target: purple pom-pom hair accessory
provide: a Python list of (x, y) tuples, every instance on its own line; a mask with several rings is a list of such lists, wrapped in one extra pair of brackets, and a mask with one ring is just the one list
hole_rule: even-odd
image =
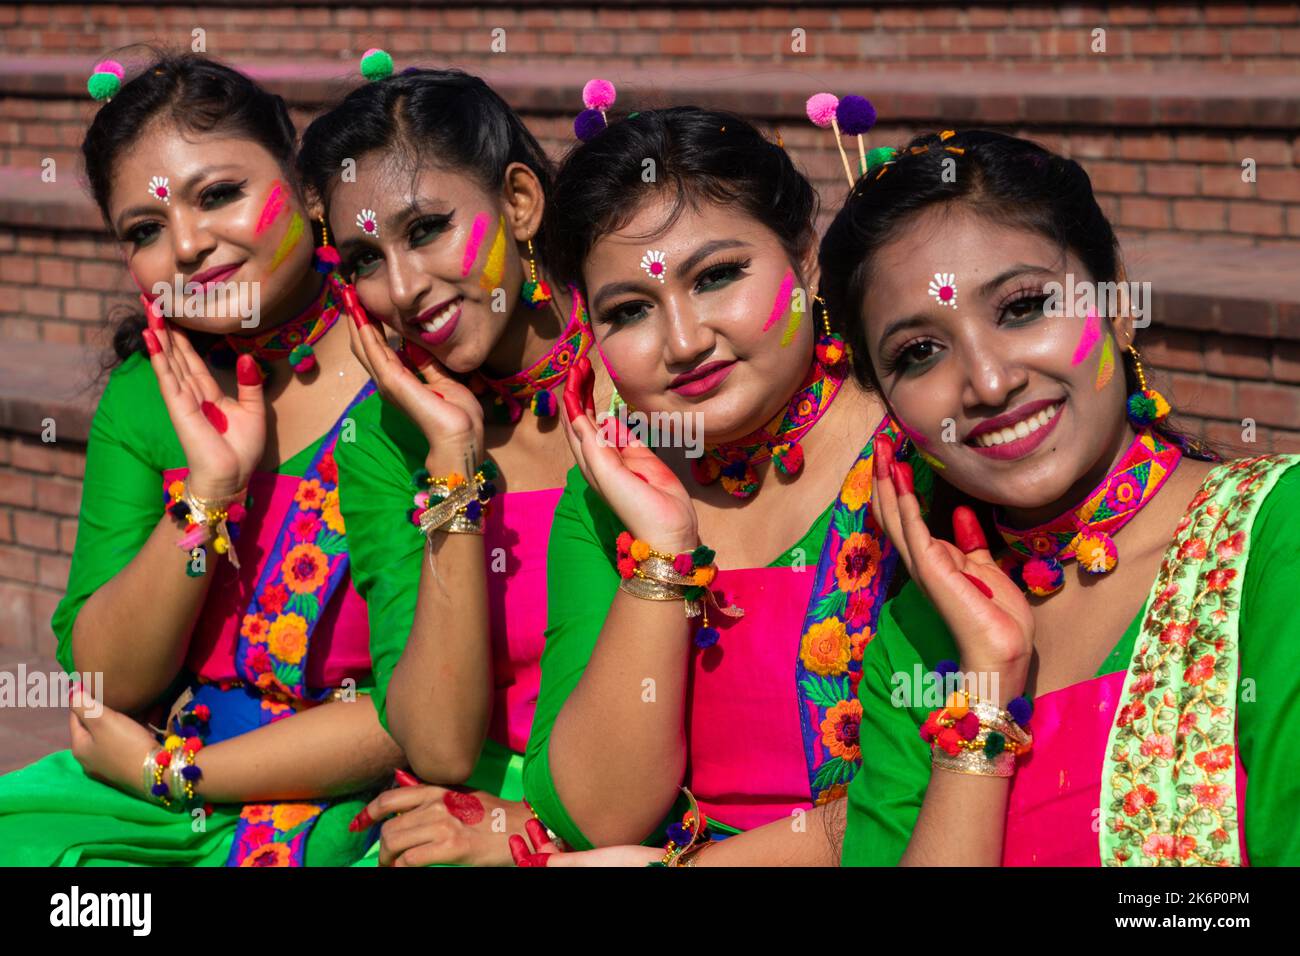
[(876, 123), (877, 113), (872, 103), (864, 97), (849, 95), (841, 99), (836, 112), (840, 129), (844, 134), (856, 136), (860, 161), (859, 172), (865, 173), (867, 166), (865, 145), (863, 137)]
[(806, 113), (812, 123), (820, 128), (830, 127), (834, 133), (850, 189), (856, 180), (852, 174), (849, 162), (843, 146), (840, 130), (836, 114), (841, 100), (833, 94), (824, 92), (815, 94), (806, 101)]
[(584, 109), (574, 120), (574, 131), (577, 138), (584, 142), (591, 140), (608, 126), (604, 115), (597, 109)]

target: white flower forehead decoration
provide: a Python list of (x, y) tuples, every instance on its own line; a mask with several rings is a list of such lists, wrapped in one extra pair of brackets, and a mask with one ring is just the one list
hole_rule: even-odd
[(170, 205), (169, 177), (152, 176), (150, 181), (148, 189), (150, 196), (166, 204)]
[(930, 283), (928, 289), (929, 293), (939, 304), (955, 309), (957, 308), (957, 291), (955, 283), (955, 275), (950, 273), (936, 273)]
[(363, 209), (357, 214), (356, 223), (359, 228), (369, 236), (373, 238), (378, 238), (379, 232), (376, 213), (372, 210), (368, 209)]
[(662, 251), (654, 250), (648, 250), (643, 257), (640, 264), (641, 268), (652, 278), (662, 283), (666, 281), (666, 268), (665, 255)]

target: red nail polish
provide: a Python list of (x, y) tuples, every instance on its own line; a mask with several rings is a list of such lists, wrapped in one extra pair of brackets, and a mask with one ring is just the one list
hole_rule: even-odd
[(406, 770), (399, 769), (395, 771), (395, 778), (399, 786), (403, 788), (417, 786), (421, 785), (421, 781)]
[(360, 328), (369, 324), (369, 320), (353, 286), (349, 285), (343, 288), (342, 297), (345, 308), (351, 317), (356, 327)]
[(581, 375), (580, 363), (574, 363), (566, 375), (566, 381), (563, 395), (567, 417), (571, 423), (583, 415), (583, 403), (579, 391)]
[(535, 849), (539, 850), (546, 843), (550, 841), (545, 829), (539, 821), (535, 819), (529, 819), (525, 825), (528, 836), (532, 843)]
[(974, 512), (966, 506), (959, 506), (953, 510), (952, 519), (955, 543), (963, 553), (969, 553), (973, 551), (987, 549), (988, 545), (982, 529)]
[(968, 573), (962, 572), (964, 577), (969, 581), (987, 598), (992, 599), (993, 595), (991, 589), (982, 581)]
[(160, 354), (162, 350), (154, 331), (146, 328), (143, 332), (143, 338), (148, 352), (151, 356)]
[(263, 380), (261, 371), (252, 355), (241, 355), (236, 364), (237, 383), (244, 386), (254, 386), (262, 384)]
[(364, 808), (349, 824), (349, 830), (352, 832), (358, 832), (368, 828), (373, 825), (373, 821), (368, 811), (368, 808)]
[(530, 855), (528, 852), (527, 847), (523, 838), (516, 834), (511, 834), (508, 840), (508, 843), (511, 854), (516, 866), (524, 866), (529, 865), (527, 861)]
[(909, 494), (913, 493), (913, 477), (910, 464), (903, 462), (894, 462), (891, 467), (891, 472), (898, 488), (899, 494)]

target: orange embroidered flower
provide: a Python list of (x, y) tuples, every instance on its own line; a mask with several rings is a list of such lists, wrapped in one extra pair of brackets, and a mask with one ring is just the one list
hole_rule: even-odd
[(1166, 759), (1173, 759), (1173, 743), (1171, 738), (1164, 734), (1150, 734), (1141, 742), (1140, 751), (1144, 756), (1154, 756)]
[(822, 676), (836, 676), (842, 674), (847, 668), (851, 652), (850, 643), (844, 624), (839, 618), (833, 616), (812, 625), (804, 635), (801, 641), (800, 659), (808, 670)]
[(870, 464), (870, 459), (863, 459), (856, 463), (847, 476), (842, 486), (840, 497), (841, 502), (850, 509), (855, 511), (861, 509), (870, 498), (872, 486), (872, 476)]
[(1123, 805), (1123, 812), (1129, 816), (1134, 816), (1147, 807), (1155, 804), (1157, 800), (1157, 793), (1144, 784), (1139, 784), (1125, 795)]
[(1194, 759), (1195, 764), (1208, 773), (1212, 773), (1228, 769), (1233, 765), (1233, 745), (1221, 745), (1208, 750), (1197, 753)]
[(325, 496), (325, 492), (318, 479), (302, 480), (295, 494), (295, 502), (303, 509), (317, 510), (321, 508)]
[(1142, 849), (1144, 854), (1149, 857), (1171, 859), (1186, 859), (1194, 850), (1196, 846), (1196, 840), (1190, 836), (1175, 837), (1174, 835), (1154, 833), (1149, 836), (1143, 844)]
[(262, 614), (246, 614), (243, 619), (240, 632), (242, 636), (248, 639), (252, 643), (257, 644), (266, 642), (270, 626), (268, 622)]
[(327, 493), (324, 500), (322, 511), (322, 516), (328, 528), (333, 531), (340, 534), (345, 533), (345, 527), (339, 504), (339, 494), (337, 488)]
[(1185, 669), (1184, 678), (1190, 685), (1200, 685), (1214, 676), (1215, 668), (1215, 657), (1210, 654), (1205, 654)]
[(873, 536), (854, 531), (843, 543), (836, 558), (836, 577), (841, 591), (850, 592), (867, 585), (875, 575), (881, 558), (880, 548)]
[(1182, 561), (1195, 560), (1199, 561), (1205, 557), (1208, 549), (1205, 540), (1198, 538), (1193, 538), (1183, 543), (1178, 550), (1178, 559)]
[(282, 615), (271, 625), (269, 639), (269, 648), (275, 656), (291, 664), (296, 664), (301, 661), (305, 653), (307, 640), (306, 632), (307, 624), (306, 620), (298, 614), (289, 613)]
[(847, 797), (848, 789), (846, 784), (836, 784), (821, 791), (816, 800), (816, 806), (822, 806)]
[(1192, 789), (1193, 795), (1197, 798), (1198, 804), (1202, 806), (1217, 808), (1222, 807), (1228, 794), (1228, 787), (1224, 785), (1204, 784), (1193, 784)]
[(821, 723), (822, 741), (833, 757), (840, 757), (847, 761), (856, 762), (861, 758), (859, 739), (860, 725), (863, 709), (860, 701), (856, 699), (842, 701), (828, 709), (826, 717)]
[(306, 821), (315, 817), (321, 812), (319, 808), (310, 804), (294, 803), (285, 803), (275, 805), (272, 815), (272, 820), (276, 829), (282, 832), (286, 832)]
[(1245, 541), (1245, 533), (1240, 531), (1235, 533), (1228, 538), (1216, 545), (1215, 552), (1217, 558), (1222, 561), (1229, 560), (1238, 556), (1243, 552)]
[(1219, 568), (1209, 573), (1206, 577), (1206, 586), (1209, 591), (1224, 591), (1228, 589), (1237, 574), (1237, 570), (1230, 568)]
[(273, 719), (277, 716), (293, 709), (289, 704), (264, 698), (261, 702), (261, 709), (271, 714)]
[(311, 594), (322, 586), (328, 577), (329, 567), (328, 559), (317, 545), (309, 543), (302, 543), (290, 550), (283, 560), (281, 568), (285, 585), (291, 590), (300, 594)]
[(266, 822), (271, 819), (271, 806), (266, 804), (253, 804), (244, 806), (240, 815), (242, 819), (254, 824)]
[(1133, 704), (1124, 706), (1120, 709), (1117, 722), (1119, 727), (1123, 727), (1144, 716), (1146, 712), (1145, 704), (1139, 700)]
[(1195, 625), (1187, 623), (1170, 623), (1164, 627), (1159, 636), (1159, 640), (1164, 643), (1173, 643), (1183, 647), (1187, 647), (1188, 641), (1195, 631)]
[(860, 663), (863, 659), (866, 647), (870, 642), (874, 635), (871, 631), (865, 629), (850, 636), (851, 648), (851, 659)]
[(272, 842), (260, 846), (241, 861), (240, 867), (287, 867), (291, 865), (291, 851), (288, 843), (278, 843)]

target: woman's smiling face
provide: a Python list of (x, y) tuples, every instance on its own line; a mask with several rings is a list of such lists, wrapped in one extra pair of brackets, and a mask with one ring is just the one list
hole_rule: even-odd
[[(1094, 280), (1075, 255), (1033, 231), (989, 220), (963, 204), (930, 207), (908, 221), (875, 255), (863, 305), (871, 360), (890, 407), (921, 451), (940, 464), (939, 474), (949, 483), (982, 501), (1032, 512), (1078, 493), (1075, 487), (1102, 463), (1108, 468), (1125, 435), (1123, 350), (1132, 340), (1131, 319), (1097, 320), (1098, 338), (1084, 332), (1090, 321), (1083, 315), (1044, 316), (1045, 283), (1066, 283), (1066, 273), (1073, 273), (1076, 285)], [(954, 274), (955, 310), (929, 289), (936, 274)]]
[(712, 203), (687, 204), (674, 222), (663, 228), (672, 211), (672, 197), (662, 190), (644, 204), (623, 228), (599, 237), (586, 258), (582, 275), (589, 295), (595, 337), (619, 393), (632, 408), (647, 412), (699, 413), (707, 441), (714, 444), (738, 439), (766, 423), (782, 408), (807, 372), (814, 333), (810, 298), (799, 275), (811, 276), (811, 262), (793, 263), (777, 235), (760, 223)]
[[(115, 161), (107, 214), (122, 244), (128, 268), (140, 290), (152, 298), (158, 282), (171, 286), (179, 275), (183, 284), (256, 283), (261, 313), (270, 313), (297, 292), (311, 275), (312, 238), (304, 205), (274, 156), (255, 141), (220, 134), (183, 131), (170, 122), (153, 122), (141, 137)], [(213, 316), (185, 316), (177, 302), (171, 318), (179, 325), (196, 331), (226, 334), (246, 331), (236, 310)]]

